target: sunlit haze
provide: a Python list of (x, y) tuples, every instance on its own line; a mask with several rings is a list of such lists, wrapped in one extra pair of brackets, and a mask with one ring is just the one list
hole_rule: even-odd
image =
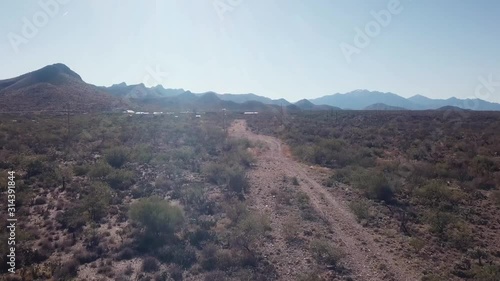
[[(214, 91), (220, 93), (253, 93), (274, 98), (285, 98), (292, 101), (359, 89), (393, 92), (405, 97), (419, 94), (434, 98), (472, 98), (481, 77), (500, 80), (500, 39), (498, 35), (500, 2), (493, 0), (478, 1), (434, 0), (412, 1), (408, 0), (344, 1), (319, 0), (315, 1), (283, 0), (194, 0), (138, 1), (124, 0), (58, 1), (36, 1), (5, 1), (0, 4), (0, 32), (2, 39), (0, 46), (0, 79), (10, 78), (58, 62), (66, 64), (81, 76), (86, 82), (101, 86), (124, 82), (128, 84), (144, 83), (150, 86), (160, 84), (169, 88), (182, 88), (196, 92)], [(355, 43), (360, 29), (369, 41)], [(500, 103), (498, 93), (481, 98)], [(25, 27), (27, 21), (35, 27), (35, 31)], [(45, 13), (49, 17), (45, 20), (40, 12)], [(346, 45), (352, 53), (346, 53)]]

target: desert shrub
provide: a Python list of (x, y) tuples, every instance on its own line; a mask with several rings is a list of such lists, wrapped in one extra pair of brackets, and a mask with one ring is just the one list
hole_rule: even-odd
[(385, 177), (381, 176), (376, 176), (378, 177), (372, 178), (373, 182), (370, 182), (367, 191), (366, 189), (366, 193), (369, 198), (387, 202), (387, 203), (391, 202), (394, 196), (394, 193), (391, 187)]
[(359, 189), (363, 190), (365, 194), (368, 198), (377, 200), (384, 201), (388, 203), (392, 202), (394, 196), (394, 192), (388, 181), (385, 176), (381, 173), (367, 170), (363, 171), (360, 170), (356, 173), (352, 175), (351, 179), (354, 186)]
[(180, 198), (183, 205), (195, 208), (198, 207), (195, 205), (201, 205), (205, 203), (207, 201), (205, 192), (202, 185), (198, 184), (193, 184), (195, 185), (192, 185), (182, 189), (181, 192)]
[(500, 280), (500, 266), (492, 264), (493, 265), (477, 266), (475, 267), (473, 271), (474, 271), (474, 280), (481, 281), (495, 281)]
[(129, 260), (133, 258), (135, 253), (131, 248), (127, 247), (125, 247), (116, 255), (116, 259), (119, 260)]
[(179, 266), (175, 264), (170, 268), (170, 278), (175, 281), (182, 281), (183, 279), (183, 269)]
[(415, 191), (415, 197), (419, 200), (421, 204), (427, 205), (434, 208), (438, 207), (442, 209), (450, 209), (458, 203), (461, 198), (459, 191), (455, 191), (444, 185), (436, 181), (433, 181), (420, 188)]
[(297, 192), (296, 195), (296, 199), (300, 213), (303, 219), (310, 221), (316, 221), (319, 217), (315, 209), (311, 205), (309, 196), (306, 193), (302, 192)]
[(229, 154), (228, 159), (229, 157), (228, 162), (231, 163), (235, 163), (244, 167), (250, 167), (252, 163), (256, 162), (255, 161), (254, 157), (252, 155), (242, 148), (238, 150), (233, 151)]
[(107, 215), (109, 205), (111, 198), (111, 191), (108, 185), (104, 183), (98, 182), (100, 183), (94, 183), (86, 190), (87, 194), (84, 197), (82, 201), (82, 206), (89, 219), (96, 222), (102, 218)]
[(155, 250), (155, 256), (161, 261), (165, 263), (173, 263), (178, 265), (185, 269), (190, 268), (194, 264), (195, 264), (197, 260), (196, 253), (192, 247), (188, 247), (182, 243), (176, 243), (171, 245), (166, 245)]
[[(146, 182), (140, 186), (136, 186), (131, 189), (131, 194), (134, 199), (148, 197), (152, 195), (154, 190), (154, 186), (148, 182)], [(176, 199), (178, 198), (175, 194), (172, 194), (172, 198)]]
[(151, 197), (142, 199), (132, 204), (130, 208), (129, 215), (131, 219), (139, 223), (143, 227), (145, 228), (146, 233), (153, 238), (158, 239), (161, 237), (172, 235), (179, 227), (182, 223), (184, 218), (182, 211), (179, 207), (171, 205), (169, 202), (157, 197)]
[(481, 248), (473, 248), (475, 249), (470, 249), (467, 253), (470, 258), (477, 260), (478, 265), (482, 266), (483, 265), (483, 261), (489, 257), (488, 253), (483, 249)]
[(441, 281), (445, 279), (441, 276), (432, 274), (427, 274), (429, 275), (424, 275), (421, 279), (421, 281)]
[(456, 217), (450, 213), (441, 211), (431, 211), (426, 214), (426, 221), (429, 223), (431, 232), (437, 233), (439, 236), (444, 237), (445, 231), (456, 221)]
[(495, 172), (497, 169), (495, 162), (488, 157), (482, 156), (477, 156), (472, 159), (472, 160), (470, 164), (470, 168), (475, 174), (476, 175), (483, 176)]
[(28, 178), (42, 174), (45, 168), (43, 162), (39, 160), (35, 160), (35, 161), (29, 163), (26, 168), (26, 177)]
[(361, 201), (352, 201), (349, 205), (350, 208), (358, 220), (358, 221), (367, 220), (371, 218), (370, 211), (370, 207), (369, 203), (363, 200), (359, 200)]
[(292, 203), (294, 199), (294, 194), (292, 189), (286, 188), (288, 189), (285, 189), (273, 190), (273, 195), (275, 195), (278, 203), (284, 205), (292, 205)]
[(313, 271), (309, 272), (303, 273), (298, 276), (297, 281), (323, 281), (326, 279), (321, 278), (319, 275), (317, 271)]
[(159, 189), (170, 190), (172, 186), (172, 182), (165, 176), (159, 176), (155, 181), (155, 188)]
[(352, 173), (355, 172), (356, 168), (349, 166), (350, 167), (346, 167), (336, 170), (335, 169), (335, 173), (329, 178), (328, 184), (329, 182), (331, 184), (328, 186), (332, 186), (334, 182), (348, 183), (352, 176)]
[(207, 245), (201, 250), (200, 257), (200, 264), (203, 269), (209, 271), (214, 270), (217, 266), (217, 260), (216, 255), (218, 250), (216, 246), (212, 244), (208, 245)]
[(88, 165), (77, 165), (73, 167), (73, 171), (76, 176), (83, 176), (87, 174), (89, 172), (90, 168)]
[(201, 229), (199, 228), (192, 232), (189, 232), (188, 237), (187, 237), (191, 245), (195, 246), (195, 247), (199, 248), (204, 242), (214, 240), (215, 236), (215, 234), (205, 229)]
[(300, 226), (300, 222), (297, 220), (289, 219), (283, 223), (282, 228), (282, 232), (286, 242), (290, 243), (299, 239)]
[(56, 221), (61, 224), (63, 228), (67, 229), (70, 232), (74, 232), (80, 230), (86, 223), (85, 217), (81, 215), (83, 211), (80, 207), (74, 206), (72, 206), (64, 211), (63, 213), (59, 212), (56, 216)]
[(178, 149), (173, 150), (171, 153), (171, 159), (181, 164), (181, 167), (187, 167), (187, 164), (195, 158), (195, 153), (192, 147), (185, 146)]
[(106, 178), (106, 182), (108, 183), (111, 188), (119, 190), (125, 190), (131, 186), (134, 182), (134, 176), (132, 172), (130, 171), (123, 170), (119, 169), (121, 170), (115, 170), (110, 173)]
[(87, 251), (88, 250), (83, 250), (75, 255), (75, 257), (81, 265), (82, 264), (86, 264), (94, 261), (98, 259), (99, 257), (96, 253)]
[(242, 195), (246, 193), (247, 192), (249, 188), (249, 184), (244, 172), (240, 170), (236, 170), (229, 174), (228, 185), (228, 190), (238, 195)]
[(497, 191), (493, 191), (491, 195), (492, 198), (494, 203), (499, 206), (500, 206), (500, 190), (495, 190)]
[(417, 252), (419, 252), (425, 247), (426, 243), (424, 240), (418, 238), (412, 237), (414, 238), (410, 238), (409, 243), (410, 246)]
[(446, 234), (452, 246), (460, 250), (465, 251), (471, 247), (474, 242), (474, 236), (471, 229), (465, 223), (461, 222), (457, 222), (448, 230)]
[(487, 190), (494, 190), (496, 187), (494, 180), (492, 180), (486, 177), (478, 177), (473, 180), (472, 184), (478, 188), (478, 189)]
[(78, 272), (78, 268), (79, 266), (78, 262), (74, 259), (71, 259), (63, 264), (59, 267), (57, 267), (54, 273), (54, 277), (58, 280), (70, 280), (76, 276)]
[(92, 166), (89, 171), (88, 174), (89, 177), (93, 179), (103, 179), (109, 174), (113, 171), (112, 167), (107, 164), (106, 162), (100, 161), (99, 162)]
[(248, 212), (248, 210), (244, 202), (238, 201), (233, 199), (226, 204), (223, 205), (226, 216), (230, 219), (233, 224), (237, 224), (238, 223), (247, 216)]
[(203, 171), (206, 175), (209, 182), (213, 183), (218, 185), (226, 183), (227, 179), (226, 174), (227, 176), (227, 169), (229, 168), (224, 165), (217, 163), (211, 163), (203, 167)]
[(262, 214), (249, 214), (239, 222), (235, 227), (231, 234), (230, 239), (233, 245), (237, 247), (242, 248), (250, 252), (254, 248), (254, 244), (264, 236), (266, 232), (270, 230), (270, 223), (268, 217)]
[(152, 147), (144, 144), (143, 144), (136, 146), (133, 150), (133, 152), (131, 158), (135, 161), (139, 163), (148, 163), (152, 160), (154, 156), (153, 152)]
[(123, 148), (119, 147), (114, 148), (110, 149), (105, 153), (105, 158), (109, 165), (110, 165), (115, 168), (120, 168), (127, 162), (129, 158), (128, 153), (129, 155), (128, 151)]
[(215, 269), (226, 270), (231, 267), (238, 263), (238, 259), (233, 254), (231, 250), (224, 249), (220, 249), (216, 246), (212, 244), (207, 245), (201, 250), (199, 263), (204, 270), (211, 271)]
[(37, 205), (41, 205), (46, 204), (47, 201), (45, 197), (37, 197), (36, 199), (35, 197), (34, 204)]
[(338, 268), (343, 257), (343, 254), (340, 249), (338, 249), (325, 240), (319, 240), (317, 239), (310, 242), (310, 250), (313, 257), (318, 263), (328, 265), (333, 267)]
[(145, 272), (153, 272), (158, 271), (159, 267), (159, 263), (157, 259), (153, 257), (147, 257), (143, 259), (142, 266), (142, 270)]

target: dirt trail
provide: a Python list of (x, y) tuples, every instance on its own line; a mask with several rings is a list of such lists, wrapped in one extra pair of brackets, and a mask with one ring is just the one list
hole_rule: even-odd
[[(360, 225), (359, 225), (347, 206), (338, 200), (321, 185), (310, 176), (308, 167), (284, 155), (281, 142), (273, 137), (255, 134), (247, 129), (246, 120), (236, 120), (232, 125), (229, 131), (230, 136), (237, 138), (246, 138), (252, 141), (258, 141), (264, 143), (268, 146), (268, 150), (257, 157), (257, 167), (249, 173), (250, 182), (254, 188), (249, 197), (255, 201), (256, 208), (266, 210), (270, 213), (273, 228), (280, 227), (283, 219), (268, 207), (272, 204), (272, 198), (269, 194), (269, 190), (277, 183), (276, 179), (285, 176), (299, 178), (299, 189), (310, 197), (311, 204), (333, 231), (333, 238), (345, 252), (348, 266), (353, 272), (352, 276), (354, 280), (385, 280), (409, 281), (420, 280), (407, 262), (383, 248), (385, 246), (376, 243), (373, 236)], [(304, 259), (304, 253), (289, 247), (278, 238), (270, 245), (265, 245), (270, 248), (270, 255), (274, 252), (281, 253), (281, 261), (285, 255), (289, 267), (279, 264), (280, 257), (277, 257), (278, 271), (282, 280), (295, 276), (293, 271), (300, 271), (308, 266)]]

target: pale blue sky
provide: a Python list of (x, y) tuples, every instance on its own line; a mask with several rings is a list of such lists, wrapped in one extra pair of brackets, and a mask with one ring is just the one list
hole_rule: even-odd
[[(19, 0), (0, 2), (0, 79), (9, 78), (57, 62), (64, 63), (81, 75), (85, 81), (97, 85), (109, 85), (121, 82), (132, 83), (162, 84), (166, 87), (188, 89), (194, 92), (215, 91), (221, 93), (254, 93), (275, 98), (283, 97), (291, 101), (358, 89), (364, 89), (394, 92), (406, 97), (418, 94), (436, 98), (459, 97), (473, 97), (481, 76), (493, 75), (494, 81), (500, 81), (500, 0), (469, 1), (461, 0), (400, 0), (401, 12), (393, 15), (391, 20), (359, 54), (353, 54), (349, 64), (339, 46), (343, 42), (354, 46), (355, 28), (363, 28), (374, 19), (370, 12), (384, 10), (392, 0), (197, 0), (90, 0), (86, 1), (70, 0), (65, 4), (58, 4), (58, 11), (43, 25), (43, 10), (38, 1)], [(34, 37), (18, 44), (16, 53), (9, 37), (15, 34), (22, 36), (23, 16), (31, 22), (36, 14), (42, 22)], [(493, 93), (480, 98), (500, 102), (500, 84)], [(222, 13), (215, 8), (214, 3), (231, 8)], [(155, 80), (149, 73), (156, 69), (161, 72)]]

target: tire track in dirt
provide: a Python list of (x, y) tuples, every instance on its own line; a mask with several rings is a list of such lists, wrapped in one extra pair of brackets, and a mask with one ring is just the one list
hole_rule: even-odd
[[(333, 231), (335, 239), (342, 241), (342, 245), (338, 245), (346, 254), (348, 266), (353, 272), (353, 280), (363, 280), (367, 281), (376, 280), (412, 281), (421, 280), (418, 276), (404, 260), (388, 251), (381, 245), (376, 244), (372, 235), (359, 225), (347, 206), (340, 202), (320, 184), (310, 177), (307, 172), (308, 167), (285, 156), (282, 150), (281, 141), (273, 137), (255, 134), (247, 129), (246, 120), (235, 120), (232, 125), (230, 131), (230, 136), (237, 138), (245, 138), (266, 144), (268, 148), (268, 152), (257, 157), (257, 168), (261, 177), (270, 180), (285, 175), (298, 178), (300, 183), (299, 188), (310, 197), (311, 204)], [(283, 254), (287, 253), (286, 245), (276, 245)], [(276, 215), (272, 215), (271, 220), (280, 220)], [(267, 200), (260, 198), (254, 198), (258, 201)], [(258, 197), (258, 193), (249, 195)]]

